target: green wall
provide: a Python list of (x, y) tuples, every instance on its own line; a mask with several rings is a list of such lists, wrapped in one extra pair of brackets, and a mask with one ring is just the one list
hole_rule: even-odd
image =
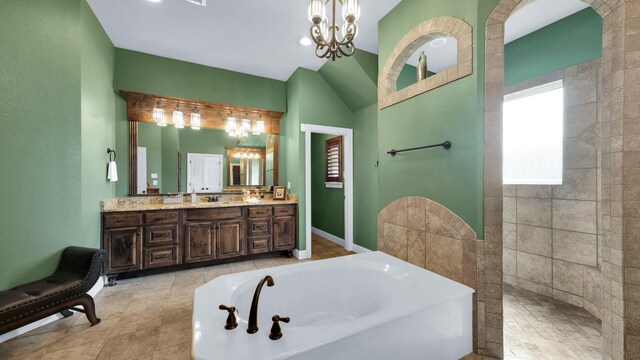
[(335, 137), (335, 135), (316, 134), (312, 134), (311, 143), (311, 165), (312, 177), (311, 181), (312, 191), (312, 226), (342, 239), (345, 238), (344, 188), (327, 188), (325, 185), (325, 172), (326, 166), (325, 145), (325, 141)]
[(583, 10), (528, 35), (511, 42), (505, 46), (505, 84), (510, 85), (601, 57), (602, 53), (602, 18), (592, 7)]
[(283, 183), (291, 182), (291, 192), (299, 196), (299, 222), (298, 249), (306, 250), (306, 236), (305, 232), (306, 224), (306, 207), (304, 176), (305, 167), (304, 160), (304, 135), (300, 130), (300, 124), (311, 124), (347, 128), (353, 128), (353, 114), (348, 107), (318, 72), (305, 69), (299, 67), (287, 82), (288, 102), (288, 111), (283, 136), (287, 153), (285, 164), (286, 171), (284, 174)]
[[(82, 183), (81, 232), (82, 238), (80, 244), (93, 247), (100, 247), (100, 222), (99, 201), (114, 197), (115, 193), (115, 185), (106, 181), (106, 164), (108, 160), (106, 149), (115, 147), (115, 107), (116, 95), (113, 89), (113, 83), (115, 56), (113, 45), (86, 1), (81, 0), (81, 79), (81, 179)], [(117, 159), (120, 165), (119, 174), (126, 170), (122, 156)]]
[(0, 101), (2, 129), (0, 136), (3, 150), (0, 154), (0, 162), (8, 175), (0, 179), (0, 195), (11, 204), (2, 208), (0, 216), (0, 291), (48, 275), (55, 269), (62, 249), (71, 245), (99, 247), (98, 199), (113, 196), (113, 186), (106, 183), (107, 147), (113, 145), (113, 127), (108, 118), (113, 111), (113, 93), (111, 89), (113, 47), (83, 0), (54, 0), (43, 2), (28, 2), (17, 0), (0, 1)]
[(377, 225), (378, 203), (378, 114), (377, 103), (354, 113), (354, 243), (372, 250), (377, 250)]
[(359, 49), (352, 57), (343, 58), (338, 61), (329, 61), (324, 64), (318, 72), (334, 91), (349, 108), (352, 112), (356, 112), (377, 102), (377, 55)]
[[(460, 18), (470, 24), (474, 30), (473, 74), (469, 76), (383, 110), (378, 113), (379, 169), (379, 209), (395, 200), (407, 196), (424, 196), (445, 205), (471, 225), (481, 238), (483, 233), (483, 79), (480, 75), (484, 66), (483, 45), (483, 31), (488, 14), (497, 1), (475, 1), (455, 2), (442, 0), (425, 2), (421, 0), (404, 0), (379, 22), (379, 70), (383, 68), (392, 50), (405, 34), (420, 23), (437, 16), (452, 16)], [(451, 139), (454, 147), (449, 151), (435, 149), (405, 153), (393, 158), (385, 153), (393, 148), (400, 149), (437, 143)]]
[[(179, 61), (122, 49), (115, 49), (115, 70), (114, 86), (116, 90), (126, 90), (145, 93), (199, 100), (285, 112), (287, 108), (287, 90), (285, 82)], [(128, 159), (128, 122), (126, 116), (126, 102), (120, 95), (117, 102), (116, 123), (117, 146), (121, 151), (124, 159)], [(128, 192), (128, 173), (120, 171), (120, 180), (117, 185), (117, 196), (126, 196)], [(177, 170), (170, 185), (164, 178), (164, 184), (168, 188), (177, 188)], [(163, 157), (163, 162), (171, 161)]]

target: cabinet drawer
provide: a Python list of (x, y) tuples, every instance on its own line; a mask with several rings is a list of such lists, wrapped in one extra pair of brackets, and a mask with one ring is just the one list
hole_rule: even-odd
[(289, 215), (291, 216), (295, 215), (296, 210), (295, 206), (277, 206), (275, 207), (274, 208), (274, 215), (277, 216)]
[(248, 219), (248, 232), (249, 236), (264, 235), (271, 235), (272, 221), (270, 217), (266, 219)]
[(115, 213), (111, 214), (104, 214), (104, 227), (107, 228), (121, 227), (138, 226), (142, 225), (142, 213)]
[(206, 221), (224, 219), (230, 219), (242, 217), (242, 207), (232, 207), (228, 208), (208, 209), (200, 209), (188, 210), (186, 213), (186, 217), (187, 221)]
[(271, 236), (263, 236), (259, 237), (249, 237), (250, 254), (266, 253), (271, 251)]
[(273, 208), (269, 206), (263, 206), (261, 207), (252, 207), (248, 209), (249, 213), (249, 217), (252, 218), (269, 217), (271, 216), (273, 212)]
[(145, 246), (154, 246), (173, 245), (178, 243), (178, 225), (158, 225), (154, 226), (145, 227), (145, 239), (144, 237)]
[(160, 267), (179, 264), (178, 246), (166, 246), (162, 247), (147, 249), (144, 250), (144, 268), (151, 268)]
[(150, 224), (171, 224), (179, 222), (179, 213), (176, 211), (169, 212), (151, 212), (145, 213), (145, 224), (149, 225)]

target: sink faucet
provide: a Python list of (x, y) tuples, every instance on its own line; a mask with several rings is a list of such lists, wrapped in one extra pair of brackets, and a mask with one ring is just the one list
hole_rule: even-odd
[(270, 287), (274, 286), (274, 281), (271, 276), (267, 275), (261, 279), (256, 288), (251, 305), (247, 332), (250, 334), (256, 333), (258, 330), (257, 318), (258, 314), (258, 304), (261, 291), (265, 283)]

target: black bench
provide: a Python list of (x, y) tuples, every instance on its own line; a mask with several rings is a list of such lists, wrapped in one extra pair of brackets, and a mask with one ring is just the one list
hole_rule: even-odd
[[(68, 247), (63, 252), (56, 271), (51, 275), (40, 280), (18, 286), (8, 290), (0, 292), (0, 335), (16, 329), (33, 322), (61, 312), (65, 317), (71, 315), (70, 309), (85, 313), (92, 326), (100, 322), (95, 313), (95, 304), (93, 298), (87, 293), (99, 280), (103, 263), (107, 255), (106, 251), (102, 250), (78, 247)], [(82, 309), (75, 308), (82, 305)]]

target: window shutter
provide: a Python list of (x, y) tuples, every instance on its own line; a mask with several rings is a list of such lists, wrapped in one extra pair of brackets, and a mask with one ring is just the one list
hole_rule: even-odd
[(333, 182), (342, 183), (342, 136), (326, 140), (326, 182)]

